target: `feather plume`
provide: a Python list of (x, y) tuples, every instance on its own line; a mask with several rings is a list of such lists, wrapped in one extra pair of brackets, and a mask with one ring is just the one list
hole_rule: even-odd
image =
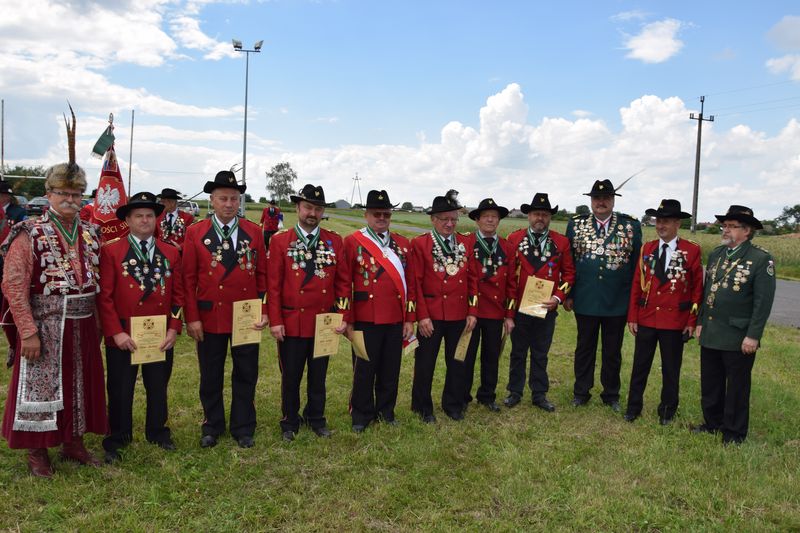
[(445, 195), (445, 197), (451, 205), (455, 205), (460, 207), (460, 205), (458, 201), (458, 196), (459, 192), (457, 190), (451, 189), (450, 188)]
[(639, 171), (630, 176), (619, 185), (615, 190), (615, 191), (619, 191), (626, 183), (636, 176), (642, 173), (646, 169), (643, 169)]
[(75, 148), (76, 134), (76, 119), (73, 108), (71, 106), (68, 102), (72, 120), (71, 125), (65, 114), (64, 119), (67, 133), (68, 149), (68, 163), (71, 167), (76, 164), (76, 152)]

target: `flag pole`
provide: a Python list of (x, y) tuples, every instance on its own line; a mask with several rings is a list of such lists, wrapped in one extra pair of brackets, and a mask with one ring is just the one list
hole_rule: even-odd
[(131, 192), (131, 184), (132, 162), (132, 153), (133, 141), (134, 119), (134, 111), (132, 108), (131, 113), (131, 132), (130, 136), (129, 159), (129, 165), (128, 188), (128, 196)]

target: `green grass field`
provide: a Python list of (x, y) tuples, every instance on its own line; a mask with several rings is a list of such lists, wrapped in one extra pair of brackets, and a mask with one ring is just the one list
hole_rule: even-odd
[[(144, 389), (138, 383), (135, 402), (135, 439), (119, 465), (94, 469), (54, 461), (57, 476), (49, 482), (28, 477), (23, 452), (0, 445), (0, 530), (229, 531), (233, 530), (330, 531), (482, 530), (487, 531), (663, 531), (667, 530), (780, 531), (800, 530), (800, 497), (795, 476), (800, 469), (800, 388), (799, 329), (768, 326), (754, 370), (750, 437), (742, 447), (724, 447), (714, 436), (690, 434), (687, 424), (699, 422), (699, 349), (694, 341), (687, 345), (682, 373), (681, 404), (673, 426), (659, 427), (656, 413), (661, 375), (656, 361), (646, 392), (644, 417), (630, 425), (600, 403), (597, 385), (589, 407), (570, 408), (575, 327), (573, 315), (561, 312), (550, 357), (551, 399), (559, 408), (551, 415), (531, 406), (529, 392), (518, 407), (495, 414), (477, 406), (471, 406), (463, 423), (451, 422), (437, 409), (438, 425), (424, 425), (409, 411), (413, 357), (403, 358), (396, 427), (376, 425), (360, 435), (351, 433), (347, 406), (352, 376), (349, 351), (344, 340), (329, 366), (327, 415), (334, 438), (321, 440), (305, 429), (291, 445), (280, 441), (280, 378), (274, 341), (265, 333), (261, 347), (256, 448), (242, 450), (227, 436), (213, 449), (199, 448), (202, 411), (198, 396), (198, 367), (193, 345), (185, 335), (179, 338), (170, 390), (170, 423), (178, 450), (169, 453), (143, 441)], [(626, 396), (633, 346), (628, 335), (623, 349), (622, 396)], [(444, 378), (444, 362), (440, 356), (433, 388), (434, 402), (438, 406)], [(508, 346), (501, 359), (498, 395), (502, 400), (508, 371)], [(0, 369), (0, 403), (4, 404), (10, 371)], [(99, 453), (100, 437), (87, 436), (88, 447)], [(343, 233), (349, 226), (330, 219), (325, 225)]]

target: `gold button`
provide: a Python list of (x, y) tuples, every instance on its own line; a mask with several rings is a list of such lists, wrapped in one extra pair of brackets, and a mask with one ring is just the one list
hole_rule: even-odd
[(134, 286), (135, 285), (131, 284), (130, 283), (129, 288), (133, 288)]
[(443, 295), (443, 299), (447, 299), (447, 295)]
[(219, 286), (219, 289), (223, 289), (223, 285), (221, 283)]
[(710, 316), (709, 318), (709, 322), (711, 320), (713, 320), (713, 316)]
[(208, 275), (212, 275), (212, 272), (210, 271), (209, 270)]
[(600, 274), (599, 279), (603, 279), (603, 276), (601, 275)]
[(138, 305), (141, 306), (144, 304), (140, 301), (139, 303), (138, 301)]
[(300, 308), (300, 312), (304, 312), (304, 308)]
[(328, 291), (325, 289), (323, 289), (322, 292), (324, 294)]
[(301, 289), (299, 292), (300, 294), (304, 294), (304, 290)]
[(659, 291), (657, 291), (657, 295), (661, 295), (661, 292)]
[(163, 303), (159, 302), (158, 306), (161, 307), (163, 306)]
[(493, 295), (493, 298), (496, 299), (497, 299), (497, 295)]
[(369, 294), (369, 298), (371, 299), (375, 296), (373, 294)]
[(401, 297), (401, 295), (398, 294), (397, 297), (399, 300)]
[(222, 302), (218, 302), (218, 305), (221, 306), (222, 304)]
[(660, 309), (659, 305), (658, 307), (657, 305), (656, 310), (659, 311)]
[(459, 279), (459, 283), (463, 283), (463, 280), (461, 279)]

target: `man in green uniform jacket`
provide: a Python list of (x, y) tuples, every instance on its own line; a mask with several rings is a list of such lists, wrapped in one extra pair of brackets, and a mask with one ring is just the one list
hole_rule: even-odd
[(642, 241), (641, 227), (639, 221), (623, 213), (614, 212), (615, 196), (619, 196), (610, 180), (596, 180), (590, 192), (592, 214), (574, 216), (568, 223), (566, 235), (570, 242), (576, 269), (575, 285), (564, 303), (564, 310), (575, 311), (578, 331), (574, 365), (575, 378), (573, 406), (585, 405), (591, 397), (590, 391), (593, 386), (598, 336), (601, 336), (601, 367), (602, 401), (616, 412), (620, 411), (619, 401), (621, 356), (631, 285)]
[(713, 250), (708, 259), (703, 304), (699, 313), (697, 333), (701, 347), (701, 402), (705, 423), (692, 429), (695, 433), (722, 431), (723, 443), (742, 443), (748, 433), (751, 373), (755, 357), (773, 302), (776, 284), (774, 261), (767, 251), (751, 243), (756, 230), (762, 229), (762, 225), (754, 216), (752, 210), (744, 206), (732, 205), (726, 214), (715, 216), (722, 224), (722, 245)]

